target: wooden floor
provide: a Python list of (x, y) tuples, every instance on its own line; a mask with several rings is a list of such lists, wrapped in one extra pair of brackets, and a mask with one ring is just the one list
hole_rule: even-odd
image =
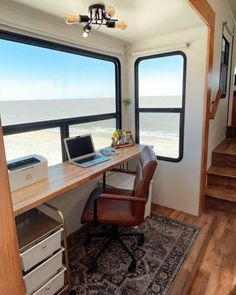
[(180, 273), (177, 278), (172, 290), (171, 295), (182, 295), (186, 294), (191, 295), (236, 295), (236, 215), (213, 210), (209, 210), (207, 211), (199, 217), (194, 216), (174, 210), (154, 205), (152, 207), (152, 212), (156, 213), (188, 223), (200, 226), (202, 229), (194, 246)]

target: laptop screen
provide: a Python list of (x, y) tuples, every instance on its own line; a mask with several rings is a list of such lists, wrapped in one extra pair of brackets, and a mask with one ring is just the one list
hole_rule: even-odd
[(94, 148), (92, 140), (91, 135), (88, 134), (88, 135), (79, 136), (71, 138), (66, 139), (65, 142), (68, 155), (69, 160), (70, 159), (73, 159), (81, 157), (94, 153)]

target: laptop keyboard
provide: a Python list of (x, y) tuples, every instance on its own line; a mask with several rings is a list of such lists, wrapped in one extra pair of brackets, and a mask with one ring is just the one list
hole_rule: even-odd
[(84, 159), (73, 161), (79, 164), (91, 161), (96, 160), (102, 157), (99, 155), (93, 155), (95, 156), (91, 156)]

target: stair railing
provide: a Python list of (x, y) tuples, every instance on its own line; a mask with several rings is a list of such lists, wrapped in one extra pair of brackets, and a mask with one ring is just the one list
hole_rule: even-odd
[(218, 107), (222, 92), (220, 89), (218, 89), (215, 99), (213, 103), (212, 109), (211, 110), (209, 114), (209, 119), (214, 119), (217, 111)]

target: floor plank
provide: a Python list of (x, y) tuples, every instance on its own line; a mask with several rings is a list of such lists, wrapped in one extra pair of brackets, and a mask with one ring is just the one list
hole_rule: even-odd
[[(199, 287), (199, 285), (203, 285), (205, 287), (201, 287), (201, 291), (200, 295), (236, 295), (235, 281), (236, 271), (236, 232), (235, 228), (236, 216), (232, 214), (216, 211), (215, 214), (217, 218), (214, 231), (209, 241), (209, 243), (204, 256), (201, 263), (198, 271), (193, 282), (190, 290), (188, 294), (190, 295), (197, 294), (196, 291)], [(207, 282), (204, 275), (204, 274), (210, 273), (210, 275)]]
[(182, 295), (186, 294), (191, 295), (236, 295), (236, 214), (227, 213), (214, 210), (208, 210), (199, 217), (197, 217), (167, 208), (152, 204), (152, 212), (156, 213), (185, 222), (186, 223), (200, 226), (202, 229), (187, 260), (184, 264), (180, 273), (176, 279), (170, 294), (173, 295)]
[(197, 271), (198, 267), (207, 247), (210, 236), (214, 228), (215, 218), (215, 213), (203, 214), (202, 213), (201, 217), (196, 217), (176, 210), (170, 209), (166, 209), (157, 205), (152, 204), (152, 212), (166, 216), (183, 222), (201, 227), (201, 229), (191, 251), (190, 255), (187, 258), (173, 285), (169, 295), (182, 295), (187, 294), (191, 284)]
[(191, 295), (194, 295), (205, 294), (205, 291), (209, 281), (210, 275), (208, 272), (201, 271), (194, 281), (191, 293)]

